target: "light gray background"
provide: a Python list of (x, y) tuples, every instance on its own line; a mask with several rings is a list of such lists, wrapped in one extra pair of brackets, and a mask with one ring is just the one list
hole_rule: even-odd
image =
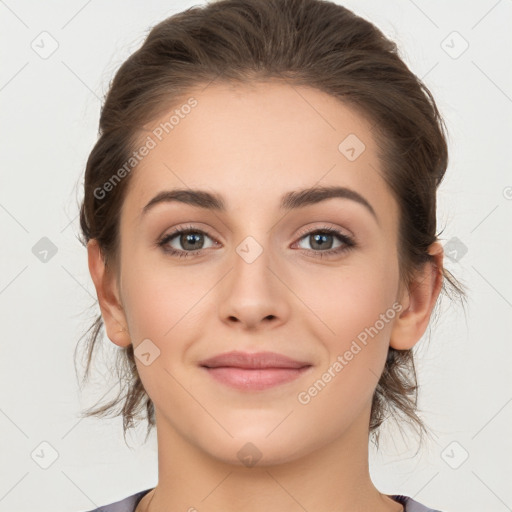
[[(116, 69), (141, 43), (150, 27), (167, 16), (193, 5), (192, 1), (90, 1), (0, 1), (0, 37), (3, 59), (0, 71), (0, 95), (2, 119), (0, 209), (1, 240), (0, 308), (2, 316), (0, 411), (0, 511), (81, 511), (114, 501), (157, 484), (157, 456), (154, 436), (142, 447), (144, 427), (129, 438), (134, 449), (125, 447), (120, 420), (79, 419), (79, 410), (94, 403), (115, 384), (108, 380), (108, 369), (101, 367), (93, 383), (80, 395), (72, 356), (75, 345), (94, 315), (88, 308), (95, 296), (86, 261), (86, 250), (78, 243), (78, 204), (86, 158), (96, 139), (101, 100)], [(445, 264), (469, 289), (467, 319), (462, 310), (443, 299), (443, 314), (418, 347), (422, 415), (435, 434), (428, 448), (417, 454), (414, 442), (408, 450), (398, 433), (388, 429), (380, 453), (371, 452), (372, 478), (381, 492), (406, 494), (443, 512), (512, 511), (512, 440), (511, 331), (512, 293), (511, 259), (512, 179), (511, 167), (512, 79), (510, 67), (512, 0), (474, 2), (409, 0), (393, 1), (348, 1), (343, 4), (375, 23), (400, 46), (402, 57), (432, 91), (449, 127), (450, 167), (439, 193), (439, 229), (445, 227), (442, 240), (459, 250)], [(45, 236), (57, 247), (57, 253), (43, 263), (32, 249)], [(55, 52), (45, 59), (30, 46), (51, 49), (52, 38), (59, 44)]]

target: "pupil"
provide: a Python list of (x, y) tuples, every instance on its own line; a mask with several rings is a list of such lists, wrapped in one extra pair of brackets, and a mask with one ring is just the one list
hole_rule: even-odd
[[(323, 247), (325, 242), (327, 238), (332, 238), (332, 235), (320, 234), (315, 234), (317, 235), (313, 235), (314, 243), (312, 246), (313, 248), (314, 244), (318, 244), (320, 249), (321, 248), (325, 248), (326, 247)], [(327, 248), (331, 248), (329, 247), (331, 246), (327, 247)], [(333, 243), (329, 244), (332, 245), (332, 244)]]
[[(184, 248), (193, 250), (197, 249), (199, 244), (194, 245), (194, 241), (196, 242), (201, 241), (201, 235), (198, 233), (189, 233), (182, 235), (181, 239), (182, 245)], [(192, 244), (188, 247), (186, 245), (190, 243)]]

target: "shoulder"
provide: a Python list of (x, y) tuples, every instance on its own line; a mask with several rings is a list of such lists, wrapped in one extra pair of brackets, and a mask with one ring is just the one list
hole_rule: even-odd
[(106, 505), (100, 507), (92, 510), (86, 512), (134, 512), (137, 505), (148, 492), (153, 489), (147, 489), (142, 491), (138, 492), (119, 501)]
[(393, 495), (392, 498), (396, 501), (404, 505), (404, 512), (442, 512), (438, 510), (430, 508), (429, 507), (418, 502), (407, 496), (399, 495)]
[[(139, 492), (118, 501), (86, 512), (134, 512), (137, 505), (148, 492), (152, 490), (151, 488)], [(442, 512), (438, 510), (430, 508), (418, 502), (407, 496), (399, 495), (393, 495), (392, 498), (396, 501), (404, 505), (405, 512)]]

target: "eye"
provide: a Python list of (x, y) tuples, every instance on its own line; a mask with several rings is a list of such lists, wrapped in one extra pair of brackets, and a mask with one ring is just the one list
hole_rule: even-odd
[[(172, 255), (183, 257), (187, 257), (197, 255), (203, 249), (215, 246), (217, 242), (205, 246), (205, 239), (213, 240), (207, 233), (192, 226), (188, 226), (185, 228), (178, 228), (163, 237), (157, 244), (166, 252)], [(174, 242), (174, 246), (170, 244)]]
[[(323, 226), (323, 227), (301, 233), (301, 235), (298, 243), (300, 248), (305, 254), (319, 257), (339, 255), (357, 246), (353, 238), (329, 226)], [(203, 250), (220, 245), (217, 241), (211, 237), (204, 231), (193, 226), (189, 226), (177, 228), (170, 233), (166, 234), (157, 244), (166, 253), (172, 256), (183, 257), (194, 257), (203, 254)], [(302, 240), (308, 243), (311, 248), (305, 248), (300, 246)], [(204, 242), (208, 239), (212, 241), (209, 245)]]
[[(311, 249), (305, 249), (306, 252), (321, 257), (331, 255), (340, 254), (353, 248), (356, 246), (355, 241), (349, 236), (335, 229), (328, 226), (308, 231), (302, 234), (300, 240), (306, 241), (309, 245)], [(337, 238), (338, 246), (334, 245)]]

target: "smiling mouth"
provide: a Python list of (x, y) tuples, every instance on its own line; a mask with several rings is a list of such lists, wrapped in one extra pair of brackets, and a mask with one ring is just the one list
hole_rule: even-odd
[(293, 381), (299, 377), (311, 367), (310, 365), (297, 368), (282, 368), (278, 367), (256, 368), (245, 368), (224, 366), (212, 367), (202, 367), (212, 378), (223, 384), (236, 389), (246, 391), (259, 391), (271, 388)]
[(244, 391), (257, 391), (272, 388), (295, 380), (312, 367), (310, 363), (293, 359), (283, 354), (272, 352), (261, 352), (255, 353), (236, 351), (231, 351), (214, 356), (200, 362), (199, 366), (215, 380), (227, 386)]

